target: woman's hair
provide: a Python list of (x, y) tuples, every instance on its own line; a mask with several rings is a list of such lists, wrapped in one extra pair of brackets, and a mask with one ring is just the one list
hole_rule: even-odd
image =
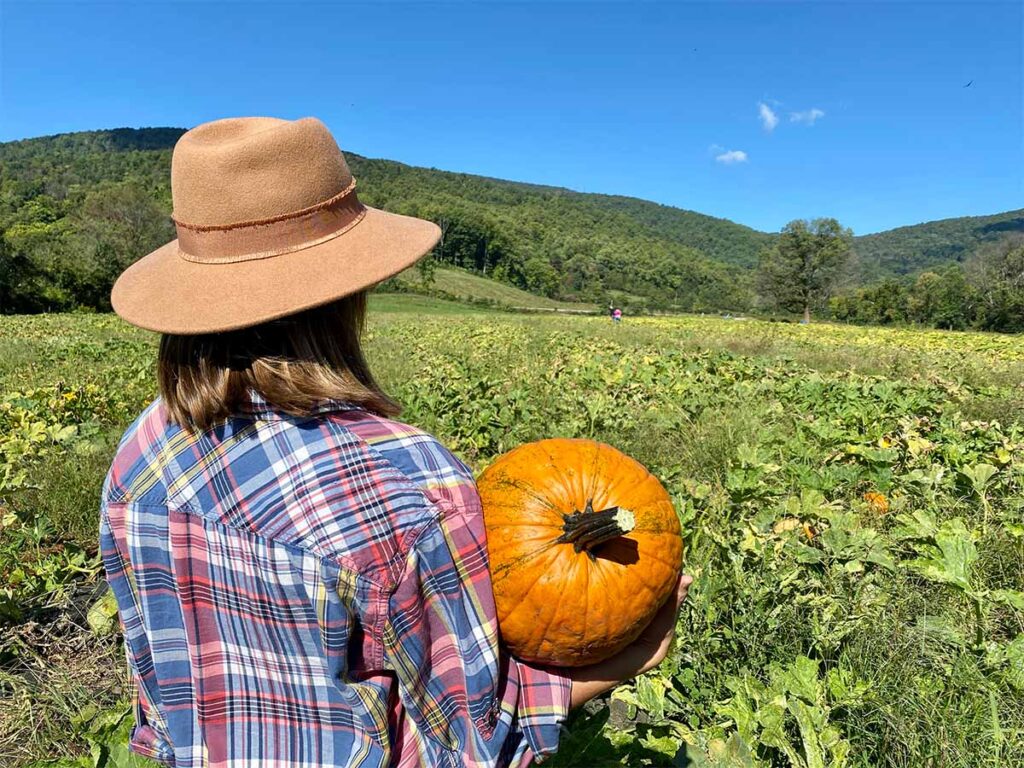
[(341, 400), (387, 417), (397, 415), (400, 406), (380, 389), (371, 374), (360, 347), (366, 307), (365, 290), (323, 306), (241, 330), (201, 335), (162, 335), (158, 363), (159, 389), (171, 420), (187, 429), (205, 429), (218, 421), (243, 410), (250, 399), (250, 390), (257, 392), (273, 408), (294, 416), (308, 415), (316, 405), (326, 400)]

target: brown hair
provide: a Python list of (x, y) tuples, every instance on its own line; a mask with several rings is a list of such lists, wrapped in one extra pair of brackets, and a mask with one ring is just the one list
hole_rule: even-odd
[(309, 415), (314, 407), (326, 400), (341, 400), (381, 415), (394, 416), (400, 411), (398, 404), (382, 391), (373, 378), (360, 347), (366, 307), (366, 291), (309, 310), (241, 330), (201, 335), (162, 335), (157, 372), (160, 392), (171, 420), (187, 429), (206, 429), (218, 421), (240, 411), (250, 400), (249, 389), (258, 393), (275, 409), (294, 416)]

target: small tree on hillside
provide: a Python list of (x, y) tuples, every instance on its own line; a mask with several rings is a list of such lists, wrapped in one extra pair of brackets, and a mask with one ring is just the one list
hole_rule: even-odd
[(826, 304), (850, 252), (852, 231), (844, 228), (834, 218), (820, 218), (812, 221), (795, 220), (786, 225), (775, 245), (761, 253), (759, 268), (759, 291), (777, 306), (789, 311), (802, 311), (805, 322), (809, 322), (811, 309)]

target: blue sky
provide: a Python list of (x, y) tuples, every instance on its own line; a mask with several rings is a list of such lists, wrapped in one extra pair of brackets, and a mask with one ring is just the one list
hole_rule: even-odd
[(68, 131), (127, 126), (189, 126), (218, 117), (257, 114), (294, 118), (315, 114), (329, 125), (344, 150), (416, 164), (596, 192), (631, 195), (715, 215), (773, 232), (794, 218), (828, 215), (862, 233), (951, 216), (986, 214), (1024, 206), (1024, 122), (1022, 118), (1022, 3), (952, 2), (545, 3), (159, 2), (55, 3), (44, 0), (0, 1), (0, 141)]

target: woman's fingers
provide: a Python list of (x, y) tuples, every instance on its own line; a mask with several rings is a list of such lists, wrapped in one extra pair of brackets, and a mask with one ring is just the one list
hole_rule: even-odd
[(693, 583), (693, 579), (690, 575), (681, 574), (677, 582), (675, 600), (666, 600), (659, 612), (659, 617), (666, 614), (670, 615), (673, 626), (677, 614), (688, 593), (689, 586)]
[(644, 633), (644, 636), (655, 638), (660, 642), (673, 634), (679, 610), (688, 593), (688, 589), (694, 579), (688, 575), (681, 575), (677, 584), (675, 599), (666, 600)]
[(676, 605), (678, 611), (687, 596), (689, 586), (692, 584), (693, 580), (692, 576), (684, 574), (680, 576), (680, 578), (677, 586)]

